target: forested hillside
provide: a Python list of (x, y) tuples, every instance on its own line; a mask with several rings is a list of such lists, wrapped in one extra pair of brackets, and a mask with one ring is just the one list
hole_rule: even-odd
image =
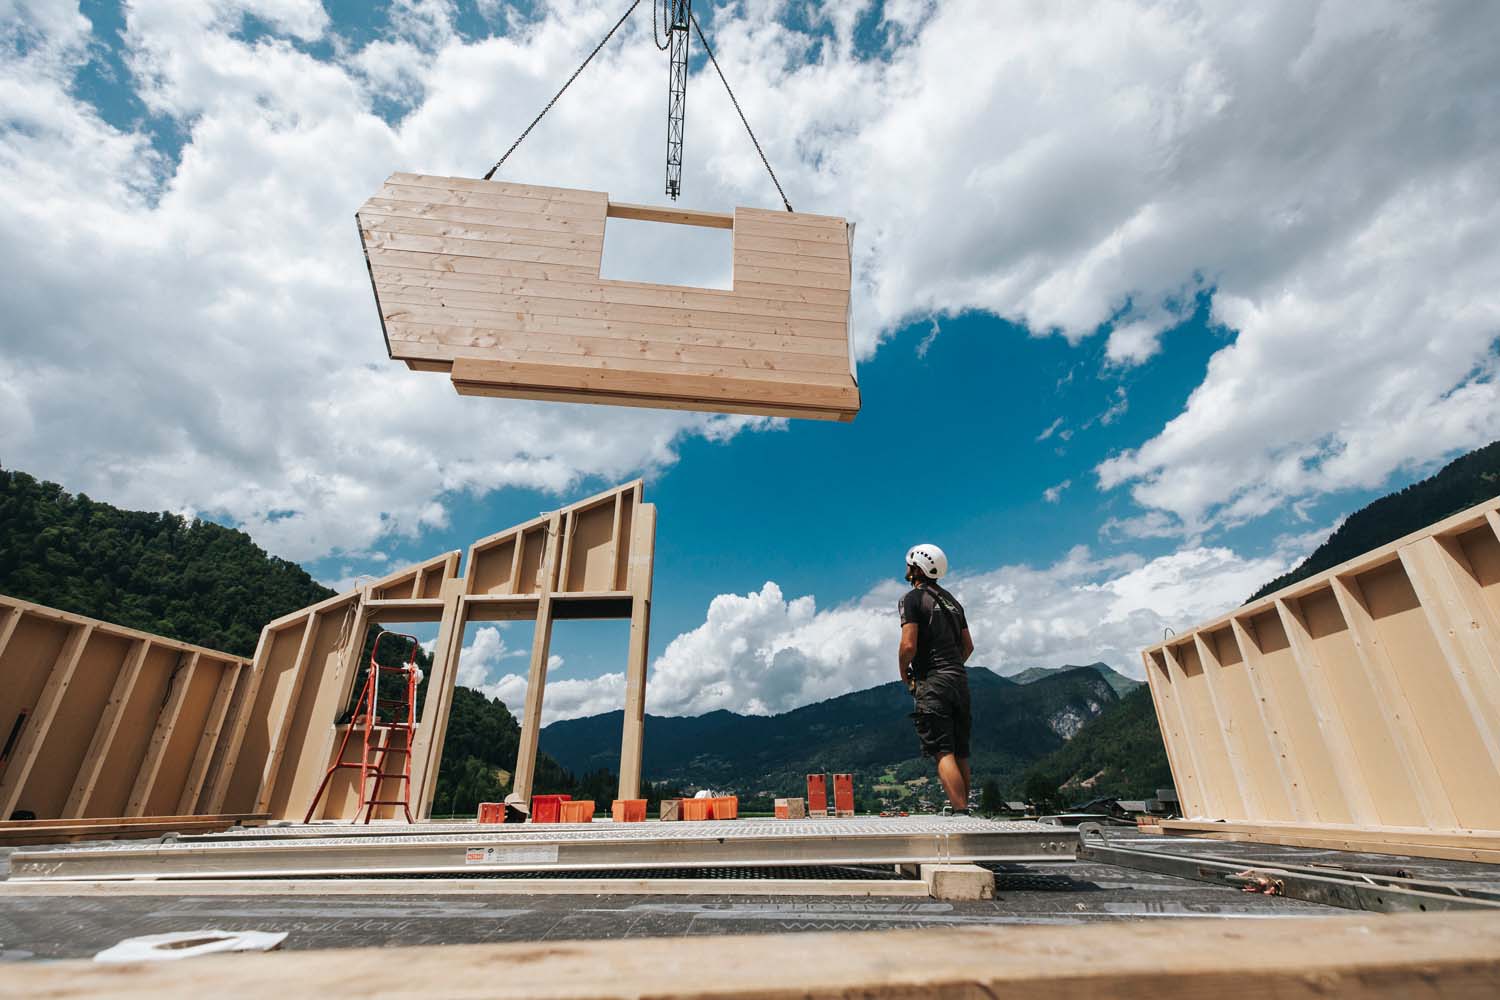
[(0, 469), (0, 592), (10, 596), (244, 656), (251, 656), (265, 622), (333, 595), (295, 563), (269, 555), (241, 531), (172, 514), (122, 510), (15, 471)]
[(1086, 725), (1067, 744), (1049, 754), (1028, 768), (1024, 777), (1009, 786), (1007, 798), (1022, 798), (1064, 806), (1094, 797), (1149, 798), (1157, 788), (1172, 787), (1171, 774), (1149, 689), (1142, 683)]
[(1352, 515), (1302, 563), (1290, 572), (1268, 583), (1248, 599), (1254, 600), (1414, 532), (1446, 517), (1500, 494), (1500, 442), (1496, 442), (1457, 458), (1433, 476), (1374, 501)]

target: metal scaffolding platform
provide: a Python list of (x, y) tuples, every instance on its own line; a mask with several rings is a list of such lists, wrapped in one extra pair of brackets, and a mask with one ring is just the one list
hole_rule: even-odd
[(11, 881), (129, 879), (255, 878), (305, 876), (467, 874), (736, 866), (773, 867), (824, 864), (911, 864), (992, 861), (1072, 860), (1078, 840), (1073, 830), (1034, 823), (992, 821), (963, 817), (906, 817), (873, 819), (751, 820), (729, 822), (495, 826), (440, 824), (352, 829), (347, 826), (271, 827), (198, 837), (183, 837), (145, 845), (133, 843), (19, 852), (11, 856)]

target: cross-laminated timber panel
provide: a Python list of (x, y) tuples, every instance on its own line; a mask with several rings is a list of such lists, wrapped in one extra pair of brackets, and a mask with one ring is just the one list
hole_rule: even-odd
[(0, 788), (0, 820), (27, 813), (40, 820), (154, 816), (203, 813), (204, 778), (224, 753), (222, 734), (233, 709), (244, 709), (234, 695), (251, 682), (250, 662), (239, 657), (0, 595)]
[[(852, 228), (844, 218), (743, 208), (724, 214), (611, 203), (603, 192), (397, 173), (356, 214), (389, 355), (419, 370), (446, 371), (461, 394), (844, 420), (851, 420), (861, 405), (849, 341)], [(703, 289), (604, 279), (601, 274), (606, 222), (609, 217), (732, 230), (733, 290)]]
[[(641, 481), (633, 481), (472, 543), (462, 576), (459, 552), (451, 552), (273, 621), (264, 628), (254, 660), (256, 683), (242, 698), (251, 706), (227, 737), (231, 767), (221, 770), (205, 801), (212, 811), (266, 813), (277, 819), (304, 819), (345, 730), (337, 719), (353, 693), (368, 627), (384, 623), (438, 622), (431, 672), (412, 747), (412, 808), (425, 819), (430, 813), (466, 627), (474, 621), (532, 622), (533, 629), (530, 674), (513, 788), (529, 796), (535, 764), (551, 632), (556, 620), (617, 618), (631, 621), (620, 786), (622, 799), (638, 797), (656, 507), (643, 502)], [(354, 818), (359, 801), (356, 770), (338, 770), (313, 813), (314, 819)], [(398, 770), (403, 764), (399, 752), (388, 756), (386, 770)], [(354, 733), (346, 753), (360, 754), (360, 733)], [(376, 817), (393, 818), (394, 807), (379, 807)]]
[(1499, 496), (1144, 650), (1144, 664), (1185, 818), (1170, 829), (1312, 846), (1358, 844), (1360, 850), (1500, 860), (1500, 503)]

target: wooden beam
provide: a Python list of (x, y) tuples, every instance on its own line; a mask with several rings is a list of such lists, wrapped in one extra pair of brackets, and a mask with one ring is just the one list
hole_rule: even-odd
[(81, 817), (85, 816), (128, 703), (135, 688), (152, 643), (146, 639), (138, 639), (133, 642), (114, 684), (63, 811), (63, 817)]
[(1286, 736), (1286, 723), (1270, 680), (1264, 674), (1264, 665), (1259, 646), (1240, 619), (1231, 618), (1231, 632), (1245, 666), (1250, 687), (1278, 768), (1278, 777), (1295, 818), (1316, 819), (1316, 814), (1309, 802), (1309, 795), (1295, 747)]
[(1284, 599), (1276, 599), (1275, 606), (1298, 666), (1297, 677), (1305, 688), (1339, 786), (1355, 823), (1372, 824), (1379, 822), (1378, 812), (1359, 766), (1358, 757), (1311, 641), (1311, 636), (1301, 616)]
[(16, 809), (28, 779), (41, 751), (53, 719), (57, 713), (86, 644), (94, 631), (93, 624), (82, 624), (71, 628), (28, 717), (23, 731), (0, 778), (0, 819), (8, 819)]
[(552, 629), (552, 597), (556, 586), (561, 540), (561, 517), (554, 511), (548, 518), (539, 597), (517, 759), (512, 785), (513, 791), (529, 801), (532, 794)]
[(1455, 572), (1454, 557), (1433, 535), (1398, 548), (1398, 556), (1430, 626), (1447, 669), (1463, 699), (1469, 718), (1487, 753), (1492, 773), (1500, 774), (1500, 644), (1482, 620), (1488, 611), (1471, 605)]
[(1213, 784), (1207, 773), (1204, 759), (1205, 753), (1195, 735), (1195, 728), (1187, 714), (1183, 683), (1185, 673), (1169, 646), (1164, 646), (1162, 650), (1168, 670), (1168, 677), (1171, 683), (1171, 700), (1175, 705), (1178, 724), (1185, 740), (1188, 758), (1191, 764), (1199, 796), (1207, 815), (1217, 817), (1222, 815), (1221, 793)]
[(617, 798), (624, 799), (639, 799), (644, 747), (644, 720), (653, 578), (656, 511), (654, 504), (637, 503), (632, 523), (632, 538), (629, 545), (629, 564), (628, 581), (633, 596), (626, 676), (625, 701), (622, 722), (622, 740)]
[(0, 619), (0, 657), (3, 655), (8, 644), (23, 616), (25, 610), (20, 606), (15, 606), (8, 609), (3, 619)]
[[(430, 819), (466, 626), (464, 595), (467, 587), (465, 579), (445, 580), (443, 586), (443, 612), (434, 649), (432, 665), (422, 712), (412, 749), (412, 809), (419, 820)], [(519, 538), (515, 549), (519, 553)]]
[(1210, 649), (1200, 633), (1195, 632), (1192, 638), (1202, 669), (1218, 729), (1223, 739), (1227, 760), (1238, 791), (1238, 798), (1247, 814), (1254, 816), (1262, 815), (1264, 810), (1251, 772), (1252, 764), (1245, 742), (1246, 735), (1241, 725), (1236, 725), (1241, 713), (1251, 706), (1230, 705), (1229, 691), (1220, 688), (1218, 676), (1223, 668), (1215, 651)]
[[(273, 724), (271, 737), (254, 808), (255, 812), (267, 812), (274, 792), (287, 739), (294, 716), (299, 695), (305, 681), (316, 635), (322, 616), (333, 608), (323, 608), (308, 613), (296, 655), (291, 668), (290, 690), (279, 719)], [(349, 600), (359, 600), (355, 596)]]
[(1434, 828), (1454, 828), (1458, 826), (1452, 803), (1444, 792), (1442, 779), (1430, 754), (1385, 648), (1382, 644), (1357, 579), (1334, 576), (1329, 579), (1333, 593), (1353, 637), (1360, 664), (1389, 728), (1391, 744), (1404, 769), (1401, 778), (1409, 787), (1427, 823)]
[(167, 698), (159, 713), (146, 753), (137, 773), (126, 808), (126, 817), (143, 816), (150, 800), (159, 771), (201, 657), (200, 653), (179, 654), (179, 665), (175, 670)]
[[(1406, 1000), (1417, 997), (1487, 1000), (1500, 992), (1500, 922), (1487, 912), (1396, 915), (1357, 915), (1281, 920), (1188, 919), (1164, 928), (1159, 921), (1114, 921), (1083, 926), (961, 926), (871, 933), (853, 932), (435, 946), (208, 956), (187, 961), (105, 965), (85, 960), (9, 965), (6, 984), (19, 996), (108, 997), (126, 1000), (225, 994), (252, 996), (336, 996), (357, 981), (368, 1000), (411, 996), (414, 984), (441, 983), (443, 994), (458, 1000), (551, 997), (596, 998), (750, 998), (761, 1000), (903, 1000), (914, 997), (949, 1000), (982, 996), (992, 1000), (1095, 1000), (1102, 997), (1170, 999), (1212, 997), (1289, 1000)], [(713, 969), (712, 976), (675, 975), (676, 969)]]
[(653, 222), (687, 225), (710, 228), (733, 230), (735, 225), (735, 217), (733, 213), (712, 212), (659, 206), (652, 206), (614, 202), (608, 204), (607, 217)]
[(176, 810), (181, 816), (196, 812), (195, 807), (201, 791), (229, 709), (238, 675), (237, 664), (227, 663), (221, 665), (221, 676), (203, 728)]
[[(212, 779), (205, 796), (204, 812), (216, 815), (221, 812), (236, 770), (242, 765), (239, 756), (248, 727), (255, 712), (255, 706), (261, 684), (266, 674), (266, 666), (272, 646), (272, 629), (268, 626), (262, 628), (253, 659), (242, 669), (250, 671), (247, 681), (248, 686), (237, 714), (231, 723), (222, 764)], [(242, 766), (257, 767), (259, 763), (246, 761)]]

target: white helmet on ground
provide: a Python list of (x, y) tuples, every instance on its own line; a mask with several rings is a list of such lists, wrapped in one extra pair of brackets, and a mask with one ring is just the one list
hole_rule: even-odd
[(930, 579), (939, 579), (947, 572), (948, 566), (947, 557), (939, 547), (930, 543), (923, 543), (911, 548), (906, 555), (907, 566), (914, 566)]

